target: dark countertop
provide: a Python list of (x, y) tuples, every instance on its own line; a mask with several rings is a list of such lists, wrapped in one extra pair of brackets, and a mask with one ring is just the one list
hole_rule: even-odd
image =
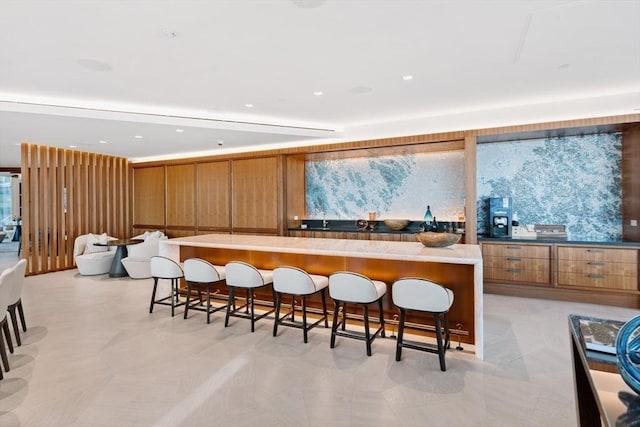
[[(323, 228), (322, 224), (322, 220), (317, 220), (302, 220), (302, 224), (306, 224), (308, 228), (294, 227), (289, 227), (288, 231), (303, 231), (326, 232), (343, 232), (366, 233), (412, 234), (419, 233), (424, 221), (410, 221), (406, 228), (399, 231), (390, 229), (384, 224), (383, 220), (368, 221), (369, 225), (373, 224), (373, 230), (369, 227), (363, 230), (358, 229), (356, 225), (356, 220), (327, 220), (328, 226)], [(449, 231), (464, 227), (464, 223), (446, 222), (442, 222), (438, 221), (440, 231)]]
[(587, 237), (572, 237), (568, 239), (553, 239), (549, 238), (545, 239), (531, 238), (496, 238), (478, 235), (478, 242), (499, 242), (530, 243), (561, 244), (599, 245), (602, 246), (615, 246), (636, 247), (640, 248), (640, 242), (631, 242), (619, 240), (612, 240), (606, 241), (598, 240), (594, 240)]

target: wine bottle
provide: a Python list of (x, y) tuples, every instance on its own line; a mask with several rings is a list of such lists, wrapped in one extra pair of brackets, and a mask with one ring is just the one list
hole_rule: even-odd
[(437, 222), (436, 217), (433, 217), (433, 222), (432, 222), (430, 227), (428, 231), (437, 232), (439, 231), (438, 227), (438, 223)]

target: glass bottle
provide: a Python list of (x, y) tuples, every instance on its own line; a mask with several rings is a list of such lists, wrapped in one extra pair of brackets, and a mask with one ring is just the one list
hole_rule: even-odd
[(430, 206), (428, 205), (426, 211), (424, 215), (424, 221), (423, 228), (424, 226), (424, 231), (429, 231), (433, 221), (433, 216), (430, 210)]
[(438, 223), (437, 222), (436, 217), (433, 217), (433, 221), (430, 226), (428, 231), (437, 232), (439, 231), (438, 227)]

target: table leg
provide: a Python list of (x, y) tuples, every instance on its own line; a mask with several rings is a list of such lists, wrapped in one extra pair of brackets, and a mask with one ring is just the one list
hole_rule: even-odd
[(121, 262), (122, 259), (128, 256), (128, 253), (126, 245), (118, 245), (116, 251), (109, 273), (109, 277), (127, 277), (128, 275)]

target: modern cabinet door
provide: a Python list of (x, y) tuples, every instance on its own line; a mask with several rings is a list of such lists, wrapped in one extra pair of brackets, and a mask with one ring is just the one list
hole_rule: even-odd
[(195, 164), (181, 165), (167, 166), (167, 228), (174, 227), (187, 227), (194, 228), (196, 223), (195, 218), (195, 200), (196, 195), (195, 188)]
[(151, 228), (157, 228), (164, 229), (165, 221), (165, 166), (137, 168), (133, 169), (133, 225), (135, 230), (143, 230)]
[(280, 175), (278, 157), (273, 157), (236, 160), (232, 161), (232, 225), (234, 233), (239, 232), (277, 233), (279, 228), (279, 217), (281, 198), (280, 194), (281, 190), (278, 177)]
[(197, 164), (197, 204), (198, 226), (199, 230), (220, 231), (229, 231), (231, 226), (230, 213), (230, 165), (229, 161), (221, 161), (217, 162), (213, 162)]
[(551, 285), (550, 254), (550, 245), (533, 245), (482, 243), (482, 248), (483, 256), (484, 278), (489, 281), (507, 281)]
[(558, 246), (558, 286), (585, 287), (628, 290), (638, 290), (638, 251), (634, 249), (591, 247), (580, 247)]

